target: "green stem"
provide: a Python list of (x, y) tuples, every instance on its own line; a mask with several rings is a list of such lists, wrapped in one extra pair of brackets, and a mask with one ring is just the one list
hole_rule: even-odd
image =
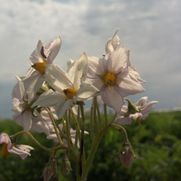
[[(103, 137), (107, 131), (110, 127), (112, 122), (115, 120), (115, 115), (112, 120), (111, 120), (109, 124), (104, 124), (103, 127), (99, 128), (96, 133), (93, 140), (91, 147), (90, 152), (89, 154), (86, 162), (84, 171), (81, 178), (81, 181), (86, 181), (92, 164), (94, 160), (95, 156), (96, 153), (99, 145)], [(96, 111), (94, 108), (94, 112), (96, 118)], [(95, 99), (94, 102), (94, 106), (96, 106), (95, 103)]]
[(21, 130), (23, 131), (20, 131), (10, 136), (10, 138), (13, 138), (20, 135), (25, 133), (27, 131)]
[(104, 114), (106, 125), (108, 122), (107, 111), (107, 107), (105, 103), (104, 106)]
[(90, 119), (90, 123), (89, 126), (90, 124), (89, 129), (89, 133), (91, 137), (92, 139), (93, 137), (94, 133), (93, 135), (94, 131), (94, 126), (93, 113), (94, 115), (93, 111), (93, 107), (91, 104), (91, 106), (90, 117), (89, 115)]
[(66, 120), (63, 119), (63, 121), (65, 124), (66, 131), (67, 141), (69, 149), (70, 151), (73, 146), (71, 138), (70, 129), (70, 115), (68, 115), (69, 113), (67, 110), (66, 115)]
[(96, 153), (101, 140), (102, 140), (102, 139), (104, 135), (107, 131), (110, 125), (107, 125), (98, 132), (97, 133), (94, 138), (93, 142), (91, 146), (90, 153), (88, 157), (86, 162), (84, 171), (81, 178), (81, 181), (86, 181), (87, 179), (88, 174), (90, 170), (92, 164), (95, 157), (95, 155)]
[(128, 144), (134, 157), (136, 156), (134, 152), (133, 148), (129, 140), (128, 135), (126, 130), (122, 125), (114, 123), (111, 124), (112, 127), (117, 129), (118, 130), (122, 131), (125, 137), (125, 143)]
[(48, 109), (46, 109), (53, 124), (55, 131), (57, 137), (61, 147), (62, 145), (64, 148), (64, 145), (59, 133), (58, 129), (53, 116), (52, 112), (47, 108)]
[(78, 141), (79, 139), (80, 141), (80, 127), (79, 123), (72, 110), (70, 108), (70, 112), (73, 119), (75, 123), (76, 129), (76, 135), (75, 142), (74, 146), (77, 148), (77, 147), (78, 143), (77, 145)]
[(114, 123), (111, 124), (112, 127), (122, 131), (124, 134), (126, 142), (129, 142), (129, 140), (127, 132), (125, 128), (121, 125)]
[(16, 134), (9, 136), (11, 137), (15, 137), (21, 135), (21, 134), (25, 134), (29, 136), (39, 147), (46, 151), (50, 152), (51, 150), (51, 148), (48, 148), (41, 144), (30, 132), (26, 131), (22, 130), (24, 131), (21, 131), (17, 133), (14, 133)]
[(93, 102), (93, 113), (94, 127), (94, 135), (97, 130), (98, 125), (97, 124), (97, 120), (96, 107), (96, 100), (94, 97)]
[(80, 168), (79, 170), (80, 178), (83, 172), (84, 157), (83, 153), (84, 155), (84, 127), (85, 121), (84, 110), (83, 103), (80, 104), (81, 119), (81, 132), (80, 147), (80, 162), (78, 163), (80, 163), (79, 167), (80, 165), (79, 169)]
[(101, 116), (99, 108), (97, 101), (97, 97), (95, 97), (95, 105), (97, 113), (99, 124), (101, 123)]

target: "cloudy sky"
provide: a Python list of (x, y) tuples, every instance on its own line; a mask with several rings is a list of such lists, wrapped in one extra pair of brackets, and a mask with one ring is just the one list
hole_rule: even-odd
[(142, 76), (148, 82), (145, 84), (146, 92), (137, 96), (147, 95), (152, 99), (159, 100), (158, 108), (166, 108), (168, 109), (181, 106), (181, 37), (181, 0), (151, 0), (153, 1), (144, 0), (79, 0), (0, 0), (0, 53), (1, 57), (0, 76), (0, 117), (11, 117), (11, 90), (15, 83), (15, 75), (24, 75), (30, 65), (29, 56), (36, 45), (38, 39), (46, 42), (59, 35), (61, 36), (63, 41), (61, 50), (55, 61), (55, 63), (66, 68), (66, 63), (70, 58), (74, 59), (78, 58), (81, 53), (85, 52), (89, 55), (101, 56), (104, 52), (104, 46), (107, 39), (111, 37), (114, 32), (119, 29), (119, 34), (123, 45), (131, 50), (131, 60)]

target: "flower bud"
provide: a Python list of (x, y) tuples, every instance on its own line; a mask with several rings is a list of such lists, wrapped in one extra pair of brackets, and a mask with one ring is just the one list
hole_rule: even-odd
[(49, 164), (44, 168), (43, 173), (43, 180), (46, 181), (50, 181), (57, 180), (56, 177), (57, 179), (56, 173), (57, 167), (57, 163), (55, 159), (52, 159), (50, 163), (51, 164)]
[(126, 167), (128, 167), (132, 164), (134, 157), (132, 152), (129, 146), (127, 145), (126, 145), (121, 152), (120, 156), (120, 160), (122, 164)]
[(63, 173), (63, 174), (67, 175), (72, 171), (71, 164), (67, 155), (65, 154), (63, 158), (63, 161), (61, 169)]

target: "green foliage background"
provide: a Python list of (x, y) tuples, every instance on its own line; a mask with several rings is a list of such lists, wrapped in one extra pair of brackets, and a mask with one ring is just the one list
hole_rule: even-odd
[[(121, 163), (119, 157), (122, 147), (122, 135), (116, 131), (110, 130), (104, 139), (101, 144), (88, 179), (88, 181), (96, 180), (103, 181), (181, 181), (181, 112), (177, 111), (178, 112), (159, 112), (151, 113), (145, 122), (137, 125), (136, 123), (126, 127), (128, 132), (129, 137), (132, 143), (137, 156), (133, 163), (129, 168), (125, 168)], [(28, 143), (36, 149), (32, 152), (32, 156), (23, 161), (18, 156), (11, 155), (6, 158), (0, 157), (0, 181), (42, 181), (42, 171), (45, 165), (48, 161), (48, 154), (39, 148), (26, 136), (16, 141), (23, 143)], [(0, 121), (0, 132), (6, 132), (12, 134), (22, 129), (12, 121), (8, 120)], [(51, 142), (46, 140), (44, 134), (34, 134), (37, 139), (46, 146), (50, 146)], [(62, 181), (66, 179), (61, 178)]]

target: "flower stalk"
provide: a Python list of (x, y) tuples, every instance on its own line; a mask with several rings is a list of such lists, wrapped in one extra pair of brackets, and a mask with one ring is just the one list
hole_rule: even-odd
[(23, 131), (18, 132), (13, 135), (9, 136), (12, 138), (14, 138), (23, 134), (28, 135), (34, 142), (36, 144), (42, 149), (45, 151), (51, 152), (50, 151), (53, 149), (49, 148), (48, 148), (40, 143), (30, 132), (26, 131), (23, 130)]

